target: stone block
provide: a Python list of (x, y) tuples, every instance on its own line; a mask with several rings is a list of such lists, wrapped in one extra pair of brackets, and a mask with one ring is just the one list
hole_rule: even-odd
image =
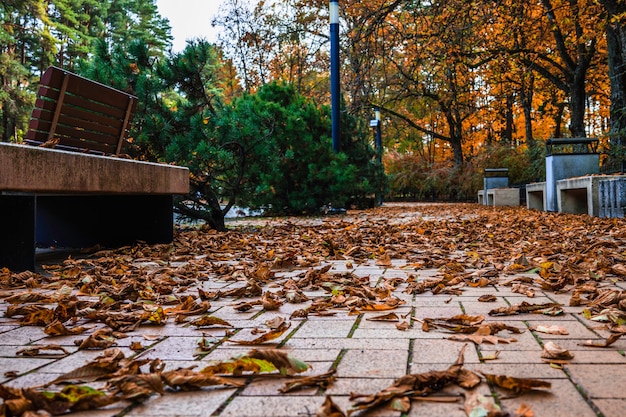
[(515, 188), (494, 188), (486, 191), (486, 205), (491, 206), (517, 206), (520, 204), (520, 200), (519, 189)]
[(542, 211), (546, 211), (546, 182), (538, 182), (526, 185), (526, 200), (528, 209), (533, 209)]

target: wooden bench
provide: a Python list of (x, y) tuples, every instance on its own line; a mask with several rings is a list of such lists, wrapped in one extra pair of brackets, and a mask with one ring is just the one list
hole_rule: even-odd
[(109, 247), (119, 246), (141, 241), (149, 243), (165, 243), (173, 241), (173, 195), (189, 193), (189, 172), (187, 168), (114, 157), (123, 150), (137, 100), (134, 96), (52, 66), (43, 75), (25, 141), (29, 145), (0, 143), (0, 266), (16, 271), (34, 269), (36, 248), (60, 247), (83, 248), (98, 244)]

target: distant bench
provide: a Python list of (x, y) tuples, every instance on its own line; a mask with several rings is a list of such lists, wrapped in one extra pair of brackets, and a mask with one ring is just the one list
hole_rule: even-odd
[(189, 172), (187, 168), (113, 157), (123, 151), (129, 125), (132, 120), (137, 100), (134, 96), (55, 67), (50, 67), (42, 76), (36, 103), (25, 139), (26, 143), (34, 146), (0, 143), (0, 268), (5, 267), (15, 271), (34, 269), (36, 247), (86, 248), (97, 244), (112, 247), (143, 241), (150, 243), (165, 243), (173, 241), (173, 195), (189, 193)]
[(485, 168), (483, 172), (483, 189), (478, 191), (478, 204), (492, 206), (517, 206), (520, 202), (519, 190), (515, 188), (509, 188), (508, 168)]

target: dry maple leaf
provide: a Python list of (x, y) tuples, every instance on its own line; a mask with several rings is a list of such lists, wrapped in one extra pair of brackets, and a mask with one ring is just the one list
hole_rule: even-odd
[(492, 334), (491, 328), (488, 324), (484, 326), (480, 326), (476, 332), (472, 334), (454, 335), (448, 337), (449, 340), (462, 341), (470, 341), (476, 344), (487, 343), (494, 344), (503, 343), (507, 344), (512, 342), (516, 342), (517, 340), (513, 338), (508, 339), (497, 336)]
[[(65, 356), (71, 354), (65, 348), (59, 345), (49, 344), (51, 345), (39, 346), (35, 346), (22, 349), (16, 352), (17, 355), (32, 356), (38, 356), (41, 351), (61, 351), (61, 355)], [(54, 354), (54, 356), (58, 356), (60, 354)], [(46, 355), (52, 355), (51, 353)]]
[(390, 386), (373, 395), (369, 394), (365, 394), (351, 393), (350, 400), (354, 402), (349, 410), (347, 415), (364, 410), (368, 410), (387, 403), (391, 404), (404, 412), (408, 411), (404, 398), (411, 397), (428, 395), (441, 390), (451, 383), (460, 383), (464, 388), (471, 389), (475, 388), (480, 382), (480, 378), (471, 371), (463, 369), (464, 357), (464, 352), (467, 347), (467, 344), (463, 346), (455, 363), (446, 370), (442, 371), (430, 371), (425, 373), (415, 374), (408, 374), (398, 379)]
[(555, 303), (532, 304), (525, 302), (520, 303), (522, 304), (517, 304), (507, 307), (503, 307), (491, 310), (489, 313), (490, 316), (513, 315), (527, 313), (541, 313), (545, 310), (557, 307), (561, 307), (561, 304)]
[(208, 327), (212, 326), (221, 327), (234, 327), (230, 323), (220, 318), (210, 315), (206, 315), (194, 320), (189, 323), (197, 327)]
[(569, 351), (560, 347), (555, 343), (549, 340), (544, 346), (541, 357), (548, 360), (548, 361), (553, 360), (570, 360), (574, 358), (573, 354)]
[(409, 329), (410, 327), (410, 326), (409, 322), (405, 321), (396, 324), (396, 328), (399, 330), (404, 331)]
[(279, 370), (282, 375), (292, 375), (304, 372), (311, 368), (311, 366), (293, 357), (286, 352), (276, 349), (264, 349), (262, 350), (254, 349), (249, 352), (247, 356), (251, 358), (264, 360), (271, 363)]
[(320, 408), (316, 411), (316, 417), (346, 417), (346, 414), (334, 403), (329, 395), (326, 395), (325, 401)]
[(244, 382), (236, 381), (231, 379), (200, 372), (193, 371), (192, 368), (186, 368), (177, 370), (162, 372), (160, 375), (164, 383), (168, 386), (176, 390), (189, 391), (199, 390), (203, 387), (219, 385), (223, 385), (237, 387), (241, 387), (245, 385)]
[(62, 323), (58, 321), (54, 321), (45, 327), (44, 330), (45, 333), (51, 336), (55, 336), (76, 335), (81, 334), (91, 328), (87, 328), (79, 326), (72, 328), (68, 328)]
[(74, 342), (78, 347), (79, 350), (86, 349), (106, 349), (111, 347), (115, 345), (116, 341), (112, 330), (106, 328), (97, 330), (92, 334), (83, 340), (77, 340)]
[(622, 336), (623, 336), (623, 333), (614, 333), (609, 336), (606, 340), (602, 341), (600, 341), (588, 340), (583, 343), (582, 342), (582, 346), (591, 347), (602, 347), (600, 348), (608, 347), (614, 343)]
[(398, 315), (395, 313), (388, 313), (388, 314), (366, 318), (366, 320), (371, 321), (381, 321), (392, 322), (396, 322), (400, 320)]
[(250, 341), (236, 340), (229, 339), (229, 343), (230, 342), (242, 345), (258, 345), (275, 339), (281, 336), (290, 327), (291, 323), (283, 323), (281, 326), (266, 333), (259, 337), (255, 339)]
[(164, 395), (164, 385), (160, 373), (151, 373), (147, 374), (140, 374), (136, 375), (132, 374), (128, 374), (107, 380), (107, 387), (114, 389), (114, 394), (119, 396), (119, 398), (127, 400), (136, 400), (148, 397), (154, 393)]
[(260, 300), (261, 304), (265, 310), (269, 311), (278, 310), (283, 303), (276, 295), (269, 291), (266, 291), (262, 296)]
[(487, 374), (481, 373), (487, 380), (489, 382), (499, 387), (513, 391), (517, 395), (525, 391), (528, 391), (540, 389), (550, 389), (552, 383), (535, 379), (519, 378), (503, 375)]
[(464, 393), (465, 399), (464, 410), (467, 416), (477, 416), (500, 417), (508, 417), (510, 414), (502, 412), (500, 407), (495, 402), (493, 397), (483, 395), (478, 392), (468, 392)]
[(286, 382), (284, 386), (278, 390), (282, 393), (287, 393), (303, 387), (311, 387), (316, 386), (321, 388), (326, 389), (333, 383), (335, 379), (336, 370), (334, 369), (330, 371), (323, 374), (310, 376), (306, 377), (300, 377), (294, 381)]
[(531, 325), (530, 330), (536, 331), (542, 333), (558, 335), (568, 335), (569, 331), (563, 327), (562, 326), (554, 325), (535, 325), (537, 326), (532, 326)]
[(104, 352), (92, 361), (82, 366), (62, 375), (45, 385), (51, 385), (69, 381), (80, 382), (89, 382), (111, 376), (120, 369), (120, 364), (125, 356), (121, 349), (117, 348), (112, 348), (104, 350)]

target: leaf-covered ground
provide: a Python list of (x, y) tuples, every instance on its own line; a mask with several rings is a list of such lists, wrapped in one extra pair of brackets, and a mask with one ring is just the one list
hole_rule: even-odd
[[(181, 415), (394, 415), (414, 415), (421, 407), (449, 407), (447, 415), (529, 416), (577, 403), (582, 415), (611, 415), (612, 407), (626, 407), (626, 395), (596, 401), (594, 387), (586, 388), (582, 367), (600, 365), (586, 352), (611, 352), (619, 383), (626, 382), (626, 364), (621, 337), (626, 330), (626, 223), (622, 220), (529, 211), (523, 208), (491, 208), (468, 204), (393, 205), (339, 216), (238, 220), (226, 234), (199, 228), (180, 229), (173, 245), (142, 245), (75, 255), (55, 264), (43, 264), (40, 273), (0, 270), (0, 361), (3, 371), (0, 387), (1, 415), (14, 416), (103, 412), (107, 415), (152, 415), (157, 399), (175, 404), (182, 390), (213, 398), (203, 411), (188, 411)], [(290, 406), (246, 409), (246, 398), (256, 398), (254, 391)], [(583, 393), (574, 403), (560, 388), (566, 380)], [(429, 356), (420, 352), (443, 342), (447, 363), (441, 363), (441, 351)], [(368, 352), (376, 359), (371, 364), (353, 358)]]

